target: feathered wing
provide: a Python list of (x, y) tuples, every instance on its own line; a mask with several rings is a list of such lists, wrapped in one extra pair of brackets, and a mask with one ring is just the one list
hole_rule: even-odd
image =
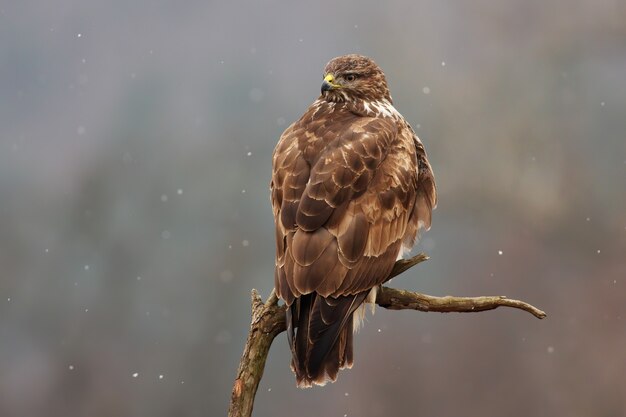
[(289, 305), (288, 334), (293, 355), (292, 365), (299, 385), (323, 384), (328, 380), (335, 380), (338, 370), (352, 365), (352, 315), (365, 300), (370, 290), (383, 282), (389, 274), (402, 247), (412, 245), (419, 225), (430, 226), (430, 213), (436, 201), (433, 177), (423, 147), (408, 125), (402, 120), (387, 118), (357, 117), (353, 114), (318, 116), (313, 123), (306, 115), (284, 132), (274, 152), (271, 198), (276, 224), (276, 252), (275, 286), (278, 295)]

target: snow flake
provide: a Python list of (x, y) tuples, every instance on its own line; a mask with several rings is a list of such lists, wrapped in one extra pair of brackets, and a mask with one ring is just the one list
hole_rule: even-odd
[(547, 348), (547, 352), (550, 354), (554, 353), (555, 350), (553, 346), (548, 346)]
[(161, 373), (158, 378), (160, 379), (158, 380), (162, 380), (164, 377), (163, 373), (162, 375)]
[(166, 194), (162, 194), (160, 198), (162, 202), (167, 202), (168, 200), (168, 196)]
[(498, 255), (503, 255), (503, 251), (502, 250), (498, 250)]
[(442, 61), (441, 64), (442, 67), (446, 66), (446, 62), (444, 61)]
[(243, 240), (242, 242), (242, 246), (247, 247), (249, 246), (250, 242), (247, 240)]
[(253, 153), (249, 151), (248, 153), (247, 151), (247, 156), (251, 156), (252, 154)]
[(84, 268), (85, 271), (87, 271), (91, 268), (90, 267), (89, 265), (85, 265)]
[(79, 32), (77, 35), (77, 38), (81, 38), (82, 36), (81, 32), (80, 34)]
[(427, 86), (425, 86), (422, 90), (424, 94), (428, 95), (428, 93), (429, 95), (431, 91), (429, 87)]
[(179, 195), (182, 195), (183, 194), (183, 190), (184, 189), (180, 188), (177, 190), (177, 194)]
[(74, 370), (74, 365), (71, 365), (71, 363), (68, 367), (69, 370)]
[(139, 373), (137, 372), (133, 373), (132, 376), (133, 378), (137, 378), (139, 375)]

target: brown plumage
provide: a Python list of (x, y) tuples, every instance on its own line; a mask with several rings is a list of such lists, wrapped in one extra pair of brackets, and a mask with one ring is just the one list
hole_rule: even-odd
[(321, 95), (307, 110), (301, 118), (284, 131), (274, 151), (271, 198), (276, 227), (276, 243), (275, 290), (288, 306), (288, 338), (292, 353), (292, 366), (299, 386), (304, 387), (336, 380), (338, 369), (353, 366), (353, 329), (359, 326), (352, 321), (356, 311), (366, 300), (373, 301), (376, 289), (387, 277), (402, 251), (413, 247), (419, 227), (430, 228), (432, 210), (436, 204), (436, 192), (433, 174), (422, 144), (409, 125), (393, 106), (384, 74), (371, 58), (358, 55), (348, 55), (334, 58), (326, 65)]

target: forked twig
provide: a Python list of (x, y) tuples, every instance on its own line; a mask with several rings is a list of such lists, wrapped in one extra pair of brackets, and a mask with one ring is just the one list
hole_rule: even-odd
[[(286, 330), (285, 305), (278, 305), (278, 298), (273, 290), (264, 304), (256, 289), (252, 291), (252, 317), (251, 326), (232, 391), (228, 417), (250, 417), (257, 389), (263, 374), (265, 364), (272, 342), (277, 335)], [(376, 304), (382, 307), (393, 310), (403, 310), (407, 309), (430, 312), (477, 312), (495, 309), (499, 307), (510, 307), (525, 311), (540, 319), (547, 317), (545, 312), (525, 302), (500, 296), (462, 297), (447, 296), (437, 297), (410, 291), (394, 289), (385, 286), (377, 293)], [(421, 262), (429, 259), (427, 255), (421, 253), (409, 259), (397, 261), (387, 281)]]

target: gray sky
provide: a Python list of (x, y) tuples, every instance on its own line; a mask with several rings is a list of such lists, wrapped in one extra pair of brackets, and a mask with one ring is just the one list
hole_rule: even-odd
[(273, 345), (255, 406), (257, 416), (502, 415), (625, 415), (626, 285), (626, 27), (624, 2), (514, 1), (319, 2), (210, 2), (132, 1), (89, 2), (59, 1), (4, 2), (0, 9), (0, 416), (224, 416), (249, 322), (249, 290), (257, 287), (265, 297), (273, 286), (274, 237), (268, 190), (272, 150), (281, 132), (318, 96), (324, 64), (334, 56), (355, 52), (372, 56), (386, 73), (396, 107), (409, 120), (424, 143), (435, 172), (440, 198), (432, 226), (416, 250), (426, 251), (432, 259), (393, 281), (394, 286), (439, 295), (499, 294), (524, 299), (548, 311), (544, 322), (517, 311), (498, 310), (474, 315), (444, 315), (378, 310), (355, 339), (355, 367), (325, 389), (296, 390), (284, 335)]

